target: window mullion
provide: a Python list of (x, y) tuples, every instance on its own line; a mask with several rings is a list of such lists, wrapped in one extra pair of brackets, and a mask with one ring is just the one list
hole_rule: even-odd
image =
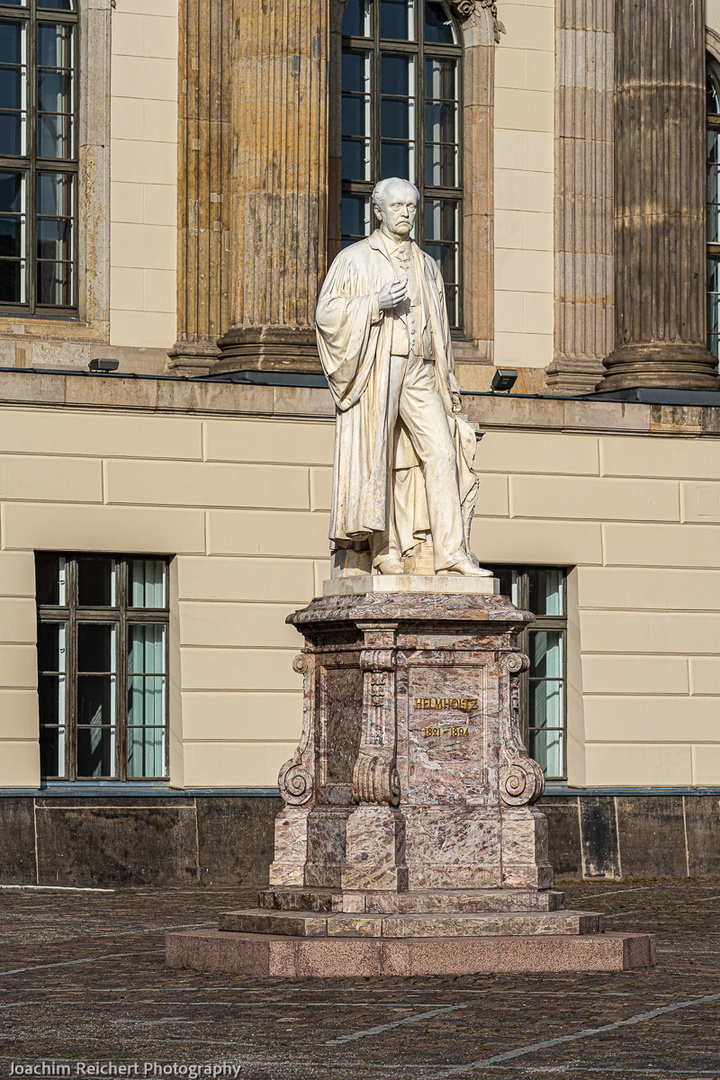
[(116, 734), (115, 738), (116, 758), (116, 776), (123, 781), (127, 779), (127, 673), (127, 608), (128, 600), (127, 559), (118, 560), (119, 580), (118, 585), (119, 619), (117, 676), (116, 699)]
[(68, 696), (67, 707), (68, 717), (66, 731), (66, 777), (75, 782), (77, 774), (77, 755), (76, 751), (77, 735), (77, 699), (78, 695), (77, 644), (77, 609), (76, 605), (77, 589), (77, 576), (75, 559), (68, 559), (66, 565), (66, 585), (69, 610), (67, 655), (68, 681)]

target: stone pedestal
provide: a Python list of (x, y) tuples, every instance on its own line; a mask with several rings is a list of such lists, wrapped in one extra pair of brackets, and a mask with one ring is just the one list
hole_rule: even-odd
[[(286, 805), (276, 819), (275, 852), (268, 889), (261, 891), (257, 909), (222, 914), (219, 931), (172, 934), (168, 940), (169, 964), (263, 975), (407, 974), (521, 970), (578, 970), (651, 965), (652, 938), (604, 935), (602, 915), (564, 911), (548, 865), (546, 819), (531, 806), (543, 792), (544, 774), (522, 745), (518, 723), (518, 676), (528, 662), (515, 648), (516, 634), (534, 617), (493, 593), (485, 592), (353, 592), (319, 598), (289, 618), (306, 639), (294, 667), (304, 676), (304, 724), (300, 747), (280, 771), (279, 786)], [(361, 589), (361, 579), (343, 579)]]

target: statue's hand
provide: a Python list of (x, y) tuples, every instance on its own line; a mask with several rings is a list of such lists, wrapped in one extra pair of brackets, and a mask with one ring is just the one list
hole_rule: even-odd
[(461, 397), (459, 393), (454, 392), (452, 395), (452, 407), (453, 413), (459, 413), (462, 409), (462, 402)]
[(381, 310), (391, 310), (404, 300), (407, 294), (408, 288), (408, 279), (406, 278), (401, 281), (395, 281), (383, 287), (378, 294), (378, 303)]

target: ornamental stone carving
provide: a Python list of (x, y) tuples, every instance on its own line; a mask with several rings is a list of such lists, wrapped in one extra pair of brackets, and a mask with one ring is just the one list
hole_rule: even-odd
[(450, 0), (450, 6), (459, 18), (463, 19), (468, 19), (480, 9), (484, 8), (489, 11), (493, 19), (495, 27), (495, 41), (500, 42), (500, 35), (506, 32), (504, 25), (500, 21), (498, 17), (498, 8), (496, 0)]
[(544, 792), (544, 774), (539, 764), (530, 757), (522, 742), (519, 720), (519, 674), (529, 668), (529, 657), (519, 653), (511, 653), (504, 658), (502, 664), (509, 680), (509, 693), (505, 708), (501, 711), (502, 721), (501, 751), (505, 763), (500, 770), (500, 799), (508, 806), (525, 806), (537, 801)]

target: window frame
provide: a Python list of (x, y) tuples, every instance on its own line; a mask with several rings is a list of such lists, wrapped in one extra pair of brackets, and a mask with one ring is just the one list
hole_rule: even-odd
[[(12, 19), (26, 25), (27, 115), (26, 154), (0, 156), (0, 170), (23, 172), (26, 177), (26, 238), (25, 249), (27, 296), (26, 302), (0, 302), (0, 316), (15, 316), (33, 319), (77, 319), (79, 315), (79, 250), (80, 120), (80, 21), (79, 0), (72, 11), (41, 7), (41, 0), (26, 0), (24, 7), (5, 4), (0, 1), (0, 19)], [(66, 158), (46, 158), (39, 155), (37, 145), (38, 111), (38, 27), (42, 22), (74, 26), (72, 65), (72, 154)], [(63, 173), (73, 177), (71, 229), (72, 233), (69, 266), (71, 277), (71, 303), (67, 305), (38, 304), (38, 255), (37, 251), (38, 211), (37, 178), (41, 172)]]
[[(464, 195), (463, 191), (464, 167), (463, 149), (464, 103), (464, 55), (462, 27), (447, 0), (439, 0), (452, 22), (457, 44), (425, 43), (425, 0), (414, 0), (415, 36), (413, 41), (389, 39), (380, 37), (381, 16), (379, 0), (369, 0), (370, 37), (341, 34), (341, 54), (347, 49), (371, 53), (370, 96), (370, 180), (350, 180), (340, 177), (341, 198), (346, 195), (370, 196), (375, 185), (381, 179), (382, 103), (381, 66), (383, 54), (404, 54), (416, 58), (415, 83), (415, 176), (414, 183), (420, 193), (413, 240), (425, 250), (425, 202), (432, 199), (451, 201), (456, 205), (457, 282), (453, 282), (456, 289), (456, 320), (451, 327), (454, 336), (462, 336), (463, 316), (463, 255)], [(425, 117), (426, 90), (425, 77), (425, 60), (434, 56), (445, 58), (453, 57), (456, 61), (456, 144), (457, 148), (456, 187), (425, 184), (425, 152), (426, 146)], [(377, 226), (370, 206), (370, 233)], [(341, 245), (345, 246), (341, 223)], [(340, 141), (344, 134), (341, 120)]]
[[(561, 732), (562, 752), (562, 767), (558, 776), (546, 774), (546, 779), (552, 782), (565, 782), (568, 777), (568, 755), (567, 751), (568, 725), (567, 707), (568, 703), (568, 568), (563, 566), (524, 564), (496, 564), (491, 567), (496, 575), (517, 573), (517, 599), (513, 601), (519, 609), (532, 611), (530, 604), (530, 573), (547, 572), (561, 572), (563, 580), (563, 592), (564, 614), (560, 616), (535, 614), (535, 622), (521, 631), (517, 639), (518, 650), (528, 656), (531, 662), (530, 635), (542, 630), (561, 632), (563, 645), (562, 654), (562, 728), (532, 728), (530, 724), (530, 685), (534, 678), (529, 668), (519, 674), (520, 706), (520, 731), (523, 743), (532, 757), (536, 760), (533, 732), (547, 730)], [(507, 591), (512, 600), (511, 590)], [(540, 681), (548, 680), (535, 677)]]
[[(38, 631), (38, 677), (42, 675), (39, 652), (39, 625), (57, 624), (67, 626), (67, 641), (65, 709), (65, 775), (42, 774), (42, 781), (76, 783), (113, 782), (141, 783), (169, 781), (169, 694), (170, 620), (169, 596), (170, 562), (168, 556), (147, 554), (119, 554), (99, 552), (73, 552), (37, 551), (35, 564), (37, 573), (37, 556), (52, 556), (66, 559), (66, 603), (55, 605), (36, 603)], [(113, 625), (117, 627), (115, 686), (115, 755), (113, 775), (98, 777), (77, 774), (78, 701), (78, 626), (93, 624)], [(161, 624), (166, 627), (163, 659), (165, 684), (163, 725), (164, 730), (163, 775), (150, 776), (128, 776), (128, 658), (129, 626), (137, 624)], [(114, 560), (117, 568), (116, 602), (113, 606), (80, 605), (78, 594), (78, 560), (93, 558)], [(162, 561), (165, 567), (165, 604), (163, 608), (130, 607), (129, 564), (137, 560)], [(39, 737), (42, 746), (43, 728), (59, 729), (62, 725), (43, 724), (41, 719)], [(40, 682), (38, 682), (38, 702), (40, 702)]]
[[(710, 308), (711, 302), (715, 303), (718, 317), (717, 321), (720, 330), (720, 294), (711, 292), (709, 287), (710, 271), (710, 266), (713, 262), (718, 268), (718, 272), (720, 276), (720, 238), (716, 241), (711, 241), (707, 238), (708, 230), (706, 226), (706, 238), (707, 264), (706, 301), (708, 317), (707, 336), (707, 342), (709, 351), (720, 360), (720, 332), (717, 336), (718, 340), (714, 342), (711, 339), (711, 331)], [(707, 148), (707, 135), (712, 130), (717, 131), (720, 140), (720, 106), (718, 113), (711, 113), (706, 107), (706, 205), (710, 206), (707, 197), (709, 190), (709, 176), (710, 164)], [(720, 65), (710, 52), (706, 50), (706, 66), (707, 82), (712, 79), (720, 100)]]

